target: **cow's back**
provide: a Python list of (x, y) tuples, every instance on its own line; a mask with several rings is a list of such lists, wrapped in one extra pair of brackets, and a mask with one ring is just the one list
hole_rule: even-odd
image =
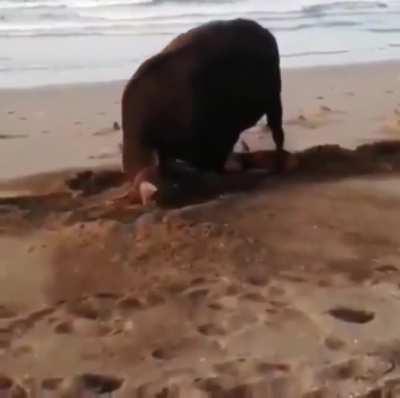
[(225, 51), (244, 51), (248, 53), (262, 52), (265, 57), (268, 53), (271, 57), (275, 57), (279, 54), (275, 39), (269, 31), (254, 21), (242, 19), (224, 21), (213, 21), (194, 28), (178, 36), (169, 43), (160, 53), (167, 54), (185, 50), (190, 51), (191, 49), (202, 53), (206, 56), (213, 57)]

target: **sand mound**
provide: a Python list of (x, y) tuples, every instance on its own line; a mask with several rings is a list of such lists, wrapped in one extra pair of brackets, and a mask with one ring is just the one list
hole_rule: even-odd
[[(361, 145), (354, 150), (348, 150), (336, 145), (324, 145), (311, 148), (304, 151), (291, 154), (287, 154), (287, 177), (302, 175), (310, 177), (341, 177), (388, 172), (400, 172), (400, 141), (383, 141), (370, 144)], [(272, 176), (276, 158), (275, 151), (238, 152), (234, 155), (235, 161), (239, 163), (245, 172), (237, 172), (221, 176), (210, 174), (200, 174), (192, 170), (180, 174), (179, 179), (172, 184), (167, 183), (159, 187), (158, 205), (175, 206), (194, 201), (209, 199), (227, 193), (247, 190), (256, 188), (268, 180), (268, 175)], [(96, 173), (90, 170), (79, 173), (66, 181), (69, 188), (84, 195), (90, 195), (97, 194), (111, 188), (121, 186), (124, 182), (124, 176), (118, 171), (103, 170)]]

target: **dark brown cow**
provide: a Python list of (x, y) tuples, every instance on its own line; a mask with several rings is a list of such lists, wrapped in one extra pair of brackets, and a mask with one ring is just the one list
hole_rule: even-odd
[(251, 20), (237, 19), (236, 20), (211, 22), (193, 29), (177, 37), (159, 53), (143, 63), (127, 84), (122, 98), (123, 164), (124, 171), (133, 179), (140, 170), (158, 161), (160, 173), (166, 173), (169, 162), (178, 159), (185, 161), (197, 169), (221, 172), (241, 132), (253, 125), (265, 114), (279, 154), (283, 153), (284, 135), (282, 125), (281, 80), (279, 50), (274, 36), (266, 29)]

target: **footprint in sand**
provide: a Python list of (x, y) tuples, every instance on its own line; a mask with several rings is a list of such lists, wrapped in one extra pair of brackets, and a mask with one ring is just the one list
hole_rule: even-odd
[(151, 354), (154, 359), (161, 360), (169, 360), (173, 359), (175, 355), (174, 354), (173, 350), (169, 350), (165, 348), (156, 348)]
[(188, 285), (186, 282), (182, 282), (176, 281), (177, 282), (172, 282), (166, 286), (166, 291), (170, 294), (174, 296), (178, 295), (185, 291), (187, 289)]
[(338, 351), (342, 349), (346, 346), (346, 343), (342, 340), (334, 336), (330, 336), (325, 339), (325, 345), (329, 350), (334, 351)]
[(66, 311), (71, 315), (76, 317), (81, 318), (92, 320), (108, 320), (111, 316), (115, 306), (115, 299), (108, 299), (91, 296), (83, 299), (67, 302), (65, 306)]
[[(152, 358), (158, 361), (169, 361), (181, 356), (187, 351), (204, 344), (204, 337), (200, 336), (193, 336), (191, 337), (179, 338), (173, 341), (169, 341), (161, 343), (152, 350), (150, 354)], [(213, 344), (211, 343), (213, 349), (217, 349), (219, 348), (217, 344)]]
[(101, 396), (104, 394), (110, 395), (120, 388), (124, 384), (124, 379), (112, 376), (86, 373), (84, 374), (63, 380), (57, 389), (62, 397), (76, 397), (87, 396), (89, 391), (94, 396)]
[(93, 295), (95, 298), (102, 299), (113, 300), (117, 300), (122, 297), (120, 294), (112, 292), (104, 291), (100, 291), (102, 292), (98, 292)]
[(197, 329), (200, 334), (210, 337), (213, 336), (222, 336), (226, 335), (226, 332), (223, 327), (214, 323), (208, 323), (206, 324), (200, 325)]
[(53, 329), (56, 334), (70, 334), (74, 332), (74, 330), (73, 323), (70, 321), (61, 321), (57, 323), (56, 324)]
[(130, 295), (123, 297), (119, 300), (116, 303), (116, 308), (121, 312), (125, 314), (133, 312), (144, 308), (144, 303), (140, 300), (134, 296)]
[(207, 282), (206, 278), (202, 277), (197, 277), (191, 280), (189, 285), (192, 286), (196, 286), (201, 285), (207, 283)]
[(193, 289), (190, 289), (184, 293), (184, 296), (188, 298), (192, 301), (196, 302), (201, 301), (206, 298), (209, 294), (209, 289), (205, 288), (197, 288)]
[(371, 322), (375, 317), (374, 312), (363, 310), (359, 310), (346, 307), (338, 307), (328, 311), (329, 314), (335, 318), (345, 322), (363, 324)]
[(208, 308), (214, 311), (222, 311), (224, 308), (222, 304), (217, 302), (212, 302), (208, 304)]
[(242, 295), (240, 298), (243, 300), (249, 301), (257, 303), (265, 303), (267, 300), (263, 295), (257, 292), (250, 292)]
[(66, 310), (70, 315), (81, 318), (87, 319), (94, 320), (98, 319), (100, 315), (99, 313), (99, 309), (95, 306), (93, 302), (89, 300), (82, 300), (78, 301), (68, 302), (66, 306)]
[(267, 276), (264, 273), (260, 272), (258, 273), (256, 272), (251, 275), (247, 277), (247, 282), (252, 285), (258, 287), (262, 287), (266, 286), (269, 282), (269, 280)]

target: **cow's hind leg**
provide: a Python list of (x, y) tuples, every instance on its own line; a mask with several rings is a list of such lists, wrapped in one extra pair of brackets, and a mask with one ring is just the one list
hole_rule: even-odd
[(277, 158), (276, 167), (279, 172), (284, 169), (285, 160), (284, 141), (283, 118), (283, 113), (281, 99), (280, 95), (279, 95), (269, 104), (267, 112), (268, 125), (272, 132), (272, 134), (276, 147), (277, 154)]

